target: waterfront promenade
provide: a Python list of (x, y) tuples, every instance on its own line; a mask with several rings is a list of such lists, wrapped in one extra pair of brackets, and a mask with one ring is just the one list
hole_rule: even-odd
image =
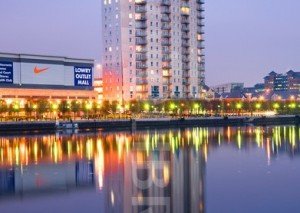
[[(223, 126), (255, 125), (296, 125), (300, 124), (300, 117), (296, 115), (279, 115), (281, 116), (257, 117), (208, 117), (174, 118), (151, 118), (129, 119), (121, 119), (99, 120), (95, 119), (83, 120), (76, 120), (71, 122), (77, 125), (77, 129), (84, 130), (90, 130), (101, 129), (105, 130), (128, 129), (157, 128), (181, 127), (196, 126), (208, 127)], [(53, 131), (57, 130), (57, 124), (67, 124), (71, 121), (19, 121), (17, 122), (0, 122), (0, 132), (17, 131), (47, 131), (51, 130)]]

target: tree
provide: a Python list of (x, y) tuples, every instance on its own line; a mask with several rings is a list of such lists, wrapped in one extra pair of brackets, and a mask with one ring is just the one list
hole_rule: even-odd
[(36, 104), (37, 106), (37, 111), (39, 116), (42, 115), (40, 116), (44, 116), (44, 113), (48, 112), (49, 108), (49, 103), (48, 101), (44, 99), (39, 99), (41, 100), (38, 100)]
[(74, 99), (71, 103), (71, 111), (72, 111), (74, 115), (74, 119), (75, 119), (75, 115), (79, 112), (80, 112), (81, 108), (81, 105), (79, 101), (75, 100)]
[(0, 100), (0, 112), (2, 117), (4, 113), (7, 113), (8, 109), (7, 104), (4, 100)]
[(70, 112), (71, 108), (70, 109), (70, 105), (66, 100), (62, 100), (59, 105), (59, 111), (62, 113), (63, 117), (64, 117), (66, 113)]

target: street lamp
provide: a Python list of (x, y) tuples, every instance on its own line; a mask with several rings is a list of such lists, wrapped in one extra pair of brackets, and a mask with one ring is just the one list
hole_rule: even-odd
[(261, 103), (256, 103), (255, 107), (257, 110), (261, 109)]

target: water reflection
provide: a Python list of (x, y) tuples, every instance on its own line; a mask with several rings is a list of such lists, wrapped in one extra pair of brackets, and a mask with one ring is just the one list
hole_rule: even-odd
[(292, 158), (300, 153), (299, 144), (300, 128), (293, 126), (259, 127), (249, 127), (199, 128), (164, 130), (159, 131), (151, 130), (137, 132), (133, 134), (129, 132), (114, 132), (82, 133), (71, 135), (58, 134), (38, 135), (0, 136), (0, 200), (7, 197), (33, 195), (48, 192), (58, 193), (72, 189), (91, 189), (96, 188), (98, 192), (103, 193), (103, 212), (141, 212), (150, 208), (155, 212), (205, 212), (205, 173), (208, 154), (223, 144), (230, 146), (236, 149), (262, 149), (266, 154), (266, 160), (271, 164), (273, 159), (282, 154), (288, 155)]

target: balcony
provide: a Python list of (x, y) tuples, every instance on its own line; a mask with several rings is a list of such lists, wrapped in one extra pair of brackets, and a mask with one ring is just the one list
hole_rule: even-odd
[(171, 52), (171, 50), (167, 47), (169, 46), (164, 46), (162, 50), (162, 53), (165, 54), (170, 54)]
[(168, 78), (170, 78), (172, 76), (172, 72), (169, 70), (163, 70), (163, 77)]
[(182, 39), (189, 39), (190, 38), (188, 33), (182, 32)]
[(204, 12), (205, 11), (203, 6), (200, 4), (199, 3), (196, 7), (197, 11)]
[(137, 29), (135, 32), (135, 36), (138, 37), (146, 37), (147, 35), (146, 31), (145, 30)]
[(191, 77), (189, 73), (188, 72), (184, 72), (183, 74), (183, 78), (187, 78), (185, 80), (190, 78)]
[(186, 86), (188, 86), (192, 83), (188, 80), (186, 79), (182, 81), (182, 84)]
[(136, 84), (139, 85), (147, 85), (148, 83), (147, 79), (143, 78), (137, 78), (136, 80)]
[(204, 72), (205, 70), (205, 65), (202, 63), (197, 66), (197, 70), (200, 72)]
[(165, 38), (170, 38), (171, 37), (171, 33), (169, 31), (165, 30), (163, 30), (162, 33), (162, 37)]
[(167, 86), (172, 85), (172, 81), (169, 79), (163, 79), (163, 85), (169, 85)]
[(139, 93), (148, 93), (148, 91), (147, 87), (140, 87), (142, 88), (137, 88), (136, 92)]
[(147, 64), (144, 62), (137, 62), (136, 65), (136, 69), (147, 69)]
[(197, 16), (198, 19), (205, 19), (204, 15), (202, 13), (198, 13)]
[(136, 61), (146, 61), (147, 59), (147, 55), (145, 54), (136, 54)]
[(199, 4), (204, 4), (204, 0), (197, 0), (195, 1)]
[(171, 69), (172, 67), (170, 62), (163, 62), (162, 64), (162, 68), (165, 69)]
[(162, 46), (171, 46), (171, 41), (168, 39), (162, 39), (162, 43), (161, 41)]
[(146, 21), (147, 20), (147, 16), (144, 14), (139, 14), (141, 15), (137, 15), (135, 19), (137, 21)]
[(186, 40), (182, 40), (182, 47), (183, 47), (187, 48), (191, 46), (190, 45), (188, 41)]
[(183, 27), (182, 28), (181, 27), (182, 31), (187, 32), (189, 32), (189, 26), (185, 24), (181, 26)]
[(169, 0), (162, 0), (161, 3), (161, 5), (166, 6), (170, 6), (171, 5), (171, 1)]
[(163, 6), (161, 9), (161, 13), (170, 14), (171, 12), (169, 7), (167, 6)]
[(190, 66), (187, 64), (183, 64), (182, 67), (183, 70), (190, 70)]
[(181, 21), (182, 24), (188, 24), (189, 23), (189, 19), (186, 17), (182, 16)]
[(182, 60), (184, 63), (188, 63), (190, 61), (189, 57), (188, 57), (184, 55), (182, 56)]
[[(198, 49), (197, 55), (204, 58), (205, 55), (204, 50), (200, 51)], [(201, 60), (202, 60), (202, 59), (201, 58)]]
[(197, 22), (197, 25), (201, 27), (204, 27), (205, 25), (203, 21), (201, 20)]
[(136, 21), (135, 26), (136, 29), (146, 29), (147, 27), (147, 26), (146, 22), (140, 21)]
[(205, 34), (203, 28), (199, 26), (197, 26), (197, 33), (201, 35)]
[(161, 29), (164, 30), (170, 30), (171, 29), (171, 25), (166, 23), (162, 23)]
[(170, 22), (171, 20), (169, 16), (170, 15), (164, 14), (163, 13), (161, 20), (163, 22)]
[(148, 75), (146, 71), (142, 70), (137, 70), (136, 73), (137, 71), (136, 77), (145, 79), (145, 77), (146, 79)]
[(137, 46), (136, 49), (136, 53), (146, 53), (147, 51), (147, 49), (145, 48), (140, 47), (142, 46)]
[(205, 49), (205, 47), (203, 43), (201, 42), (197, 44), (197, 48), (200, 49)]
[(146, 8), (147, 7), (143, 6), (136, 5), (135, 9), (135, 13), (146, 13)]
[(147, 0), (135, 0), (135, 4), (138, 5), (143, 5), (147, 3)]
[(136, 38), (136, 45), (146, 45), (147, 43), (147, 39), (145, 38)]
[(187, 48), (183, 48), (181, 52), (182, 52), (183, 55), (189, 55), (190, 53), (188, 49)]
[(171, 61), (171, 57), (168, 55), (163, 55), (162, 57), (162, 61), (165, 62), (170, 62)]

